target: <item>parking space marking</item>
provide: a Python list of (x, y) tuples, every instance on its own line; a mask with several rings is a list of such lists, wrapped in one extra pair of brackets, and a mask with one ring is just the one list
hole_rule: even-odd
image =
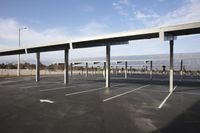
[(53, 91), (62, 89), (66, 89), (74, 87), (75, 86), (67, 86), (69, 87), (65, 86), (67, 87), (62, 87), (49, 89), (38, 90), (41, 92), (49, 91)]
[(174, 92), (177, 93), (185, 94), (194, 95), (200, 95), (199, 93), (195, 93), (185, 92)]
[(42, 86), (40, 86), (24, 86), (19, 88), (24, 89), (34, 88), (40, 87)]
[[(76, 92), (65, 94), (65, 96), (70, 96), (84, 93), (96, 91), (100, 90), (105, 89), (105, 87), (101, 87), (101, 88), (92, 89), (83, 91)], [(111, 86), (112, 87), (116, 87), (121, 85), (123, 84), (119, 84)]]
[(176, 85), (173, 90), (173, 91), (168, 94), (167, 96), (158, 107), (160, 110), (162, 108), (165, 103), (171, 95), (173, 92), (177, 87), (177, 85)]
[(47, 99), (40, 99), (40, 102), (43, 103), (54, 103), (54, 101)]
[(31, 81), (33, 79), (25, 79), (21, 80), (17, 79), (15, 79), (11, 81), (2, 81), (1, 80), (0, 85), (5, 85), (6, 83), (6, 85), (10, 83), (17, 83), (25, 81)]
[(147, 85), (145, 85), (132, 90), (119, 94), (109, 98), (103, 100), (103, 102), (105, 102), (111, 100), (115, 98), (118, 98), (119, 97), (127, 94), (135, 91), (146, 87), (151, 85), (149, 84)]
[(168, 93), (168, 91), (165, 91), (153, 90), (152, 90), (143, 89), (139, 91), (147, 91), (151, 92), (164, 93)]
[(5, 84), (19, 82), (17, 81), (2, 81), (1, 80), (0, 85), (4, 85)]

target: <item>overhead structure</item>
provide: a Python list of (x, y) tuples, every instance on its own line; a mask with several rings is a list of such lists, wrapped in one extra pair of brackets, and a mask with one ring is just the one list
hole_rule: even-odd
[[(106, 87), (110, 87), (110, 47), (113, 45), (117, 45), (128, 44), (129, 41), (145, 39), (159, 38), (163, 41), (169, 41), (170, 43), (170, 84), (169, 91), (172, 92), (173, 90), (173, 50), (174, 40), (179, 36), (195, 34), (200, 34), (200, 22), (196, 22), (194, 23), (190, 23), (178, 25), (159, 27), (161, 28), (156, 28), (141, 30), (122, 32), (100, 36), (87, 38), (70, 40), (43, 45), (25, 48), (21, 48), (8, 50), (0, 51), (0, 56), (12, 55), (25, 54), (43, 52), (54, 51), (58, 50), (73, 49), (102, 46), (106, 46)], [(65, 59), (65, 63), (67, 64), (68, 60)]]

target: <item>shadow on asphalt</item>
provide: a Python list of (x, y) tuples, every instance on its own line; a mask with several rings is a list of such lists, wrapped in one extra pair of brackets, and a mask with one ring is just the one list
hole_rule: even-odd
[(200, 101), (198, 101), (191, 106), (175, 119), (166, 126), (162, 128), (152, 132), (150, 133), (199, 133), (200, 131)]

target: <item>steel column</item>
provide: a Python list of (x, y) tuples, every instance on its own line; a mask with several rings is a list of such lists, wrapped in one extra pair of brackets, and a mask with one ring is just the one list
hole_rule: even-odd
[(106, 62), (104, 62), (103, 71), (103, 77), (106, 78)]
[(110, 45), (106, 45), (106, 88), (109, 88), (110, 86)]
[(118, 67), (116, 65), (116, 74), (115, 72), (117, 78), (118, 74)]
[(183, 60), (181, 60), (180, 69), (181, 81), (183, 80)]
[(66, 49), (64, 51), (64, 84), (66, 84), (67, 86), (68, 82), (68, 70), (69, 56), (69, 51), (70, 50)]
[(130, 74), (132, 77), (132, 66), (130, 66), (129, 70), (130, 68)]
[(174, 40), (170, 40), (170, 72), (169, 85), (169, 92), (173, 92), (173, 87), (174, 89), (173, 84), (173, 74), (174, 68), (173, 67), (174, 63), (173, 65), (174, 61), (174, 52), (173, 48), (174, 44)]
[(40, 80), (40, 53), (38, 51), (36, 54), (36, 82), (39, 82)]
[(19, 53), (18, 58), (17, 71), (17, 75), (19, 78), (20, 74), (20, 55)]
[(88, 63), (86, 61), (86, 75), (84, 76), (88, 77)]
[(127, 61), (125, 61), (125, 79), (127, 79)]
[[(18, 55), (18, 59), (17, 72), (17, 76), (20, 76), (20, 68), (21, 70), (20, 65), (20, 54)], [(19, 36), (19, 49), (21, 46), (21, 33), (20, 35), (21, 29), (19, 27), (19, 34), (18, 32)]]
[(152, 76), (153, 70), (152, 61), (150, 61), (150, 78), (152, 81)]
[(72, 78), (73, 74), (73, 65), (74, 64), (70, 63), (70, 75)]

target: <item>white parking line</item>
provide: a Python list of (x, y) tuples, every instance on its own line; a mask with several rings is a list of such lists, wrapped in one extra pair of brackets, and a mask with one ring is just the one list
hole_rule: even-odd
[(1, 85), (5, 84), (19, 82), (17, 81), (1, 81), (0, 84)]
[(167, 96), (158, 107), (160, 110), (162, 108), (165, 103), (171, 95), (173, 92), (177, 87), (177, 85), (176, 85), (173, 90), (173, 91), (168, 94)]
[(40, 92), (51, 91), (63, 89), (66, 89), (74, 87), (75, 86), (68, 86), (70, 87), (65, 86), (67, 87), (62, 87), (49, 89), (39, 90)]
[(168, 93), (168, 91), (163, 91), (151, 90), (143, 89), (139, 91), (146, 91), (153, 92), (164, 93)]
[(40, 102), (45, 103), (43, 102), (48, 103), (54, 103), (54, 101), (47, 99), (40, 99)]
[(174, 92), (177, 93), (185, 94), (194, 95), (200, 95), (199, 93), (195, 93), (185, 92)]
[(130, 91), (125, 92), (114, 96), (103, 100), (103, 102), (105, 102), (113, 99), (127, 94), (135, 91), (146, 87), (150, 85), (149, 83), (148, 85), (142, 86), (137, 88)]
[(23, 86), (25, 87), (20, 87), (21, 89), (25, 89), (34, 88), (41, 87), (39, 86)]
[[(30, 81), (30, 79), (22, 79), (24, 80), (20, 80), (10, 81), (2, 81), (1, 80), (0, 85), (8, 84), (9, 86), (9, 83), (15, 83), (25, 81)], [(11, 79), (11, 78), (10, 77), (10, 79)]]
[[(93, 89), (82, 91), (71, 93), (65, 94), (65, 96), (68, 96), (80, 94), (90, 92), (101, 90), (106, 88), (104, 87), (99, 88)], [(122, 85), (123, 84), (119, 84), (117, 85), (112, 86), (110, 87), (114, 87)]]

